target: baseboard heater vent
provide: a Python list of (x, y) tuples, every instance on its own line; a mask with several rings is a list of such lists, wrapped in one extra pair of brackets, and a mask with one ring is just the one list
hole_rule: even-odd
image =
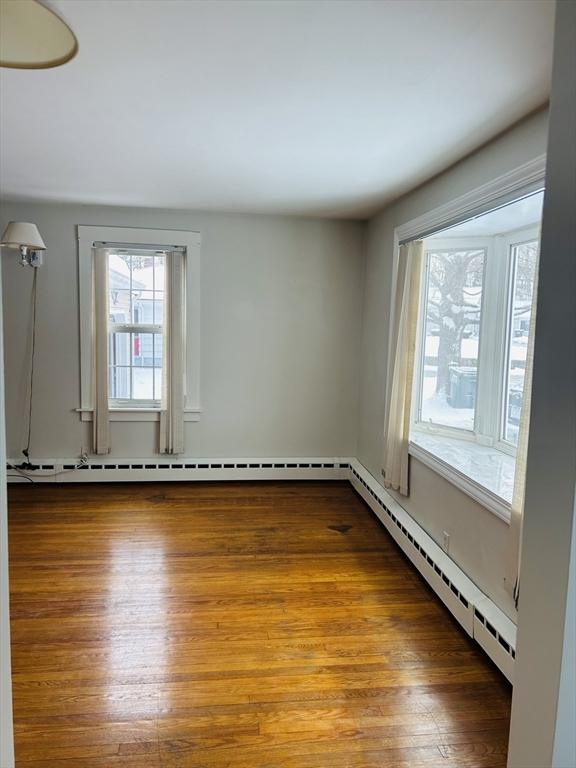
[(456, 564), (356, 459), (352, 459), (350, 469), (350, 482), (368, 504), (396, 542), (470, 636), (474, 638), (509, 680), (513, 680), (516, 634), (516, 626), (464, 573)]
[(153, 461), (149, 459), (111, 460), (91, 460), (81, 463), (68, 459), (53, 460), (32, 465), (33, 469), (18, 468), (18, 461), (8, 462), (7, 469), (9, 482), (70, 482), (168, 480), (200, 481), (207, 480), (233, 480), (318, 479), (349, 479), (349, 460), (336, 458), (313, 458), (308, 459), (299, 458), (253, 459), (206, 459), (178, 458), (173, 461)]
[[(298, 469), (347, 468), (348, 464), (322, 463), (259, 463), (255, 462), (227, 463), (220, 462), (216, 463), (142, 463), (126, 464), (122, 463), (116, 464), (104, 463), (106, 464), (90, 463), (81, 466), (62, 464), (63, 470), (145, 470), (211, 470), (234, 469)], [(39, 469), (54, 469), (54, 465), (40, 465)]]

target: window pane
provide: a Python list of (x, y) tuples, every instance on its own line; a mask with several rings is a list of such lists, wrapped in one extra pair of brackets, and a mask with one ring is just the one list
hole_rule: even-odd
[(116, 290), (111, 287), (109, 297), (109, 319), (111, 324), (124, 324), (130, 322), (130, 291), (126, 289), (120, 289)]
[(132, 322), (140, 324), (154, 324), (154, 291), (132, 290)]
[(131, 380), (130, 367), (109, 366), (109, 397), (113, 399), (130, 399), (131, 395)]
[(140, 400), (154, 400), (153, 381), (153, 368), (132, 368), (132, 377), (133, 399)]
[(129, 264), (132, 282), (131, 287), (134, 289), (154, 291), (154, 267), (155, 257), (154, 253), (135, 252), (135, 253), (125, 255), (125, 259), (129, 259)]
[(164, 320), (163, 313), (164, 313), (165, 265), (165, 256), (160, 256), (156, 255), (154, 262), (154, 318), (153, 322), (156, 324), (162, 324)]
[(156, 367), (158, 368), (154, 368), (154, 400), (162, 400), (162, 368)]
[(114, 332), (109, 334), (109, 365), (130, 365), (130, 352), (131, 348), (130, 339), (130, 333), (116, 333)]
[(154, 324), (161, 325), (164, 323), (164, 292), (154, 292), (154, 309), (153, 320)]
[(108, 255), (109, 283), (109, 287), (110, 291), (121, 289), (129, 290), (131, 277), (130, 258), (125, 255), (113, 254)]
[(154, 366), (161, 368), (163, 363), (163, 334), (154, 334)]
[(135, 367), (162, 367), (162, 334), (140, 333), (133, 333), (131, 350), (132, 354), (132, 365)]
[(161, 255), (156, 255), (154, 261), (154, 290), (159, 291), (164, 291), (164, 284), (165, 274), (164, 270), (165, 260), (165, 256)]
[(446, 250), (427, 253), (426, 293), (421, 396), (421, 421), (469, 430), (474, 429), (478, 367), (479, 341), (485, 253), (482, 249), (469, 250)]
[(521, 411), (523, 399), (525, 368), (529, 334), (537, 252), (538, 245), (537, 240), (525, 243), (513, 245), (511, 249), (512, 261), (512, 287), (508, 334), (504, 412), (503, 439), (517, 445)]

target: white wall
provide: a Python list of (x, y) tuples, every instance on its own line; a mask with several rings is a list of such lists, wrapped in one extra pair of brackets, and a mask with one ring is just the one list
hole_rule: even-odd
[[(31, 457), (36, 458), (77, 457), (82, 448), (90, 446), (90, 423), (81, 423), (74, 409), (79, 406), (78, 278), (76, 224), (127, 226), (200, 231), (202, 238), (201, 321), (201, 422), (186, 424), (186, 455), (199, 457), (248, 456), (355, 456), (358, 394), (358, 340), (360, 333), (363, 282), (362, 225), (358, 223), (283, 217), (213, 214), (47, 204), (6, 203), (3, 207), (2, 220), (31, 220), (37, 224), (48, 247), (45, 263), (38, 276), (38, 314), (37, 359)], [(8, 456), (19, 457), (25, 435), (26, 343), (32, 270), (20, 268), (16, 256), (4, 259), (4, 298)], [(157, 452), (157, 423), (116, 423), (112, 423), (112, 456), (150, 457)]]
[[(367, 467), (377, 480), (381, 481), (386, 378), (388, 327), (393, 258), (394, 228), (469, 191), (544, 153), (546, 148), (547, 112), (540, 111), (467, 159), (386, 209), (369, 223), (367, 237), (366, 272), (363, 317), (358, 458)], [(450, 533), (450, 555), (479, 587), (513, 618), (515, 609), (503, 583), (508, 525), (417, 460), (412, 460), (410, 498), (398, 497), (399, 502), (437, 542), (441, 543), (444, 529)]]
[(508, 766), (512, 768), (576, 768), (576, 698), (575, 659), (576, 655), (575, 592), (576, 568), (575, 536), (576, 488), (576, 162), (576, 2), (558, 2), (557, 9), (546, 191), (544, 200), (530, 431), (522, 545), (515, 688), (513, 697)]
[[(569, 564), (569, 576), (566, 594), (566, 609), (563, 633), (564, 634), (560, 667), (560, 676), (556, 712), (555, 730), (553, 740), (552, 765), (558, 768), (565, 766), (576, 766), (576, 601), (576, 505), (575, 503), (572, 522), (572, 539)], [(519, 732), (523, 733), (525, 726), (519, 722)], [(529, 656), (526, 663), (530, 663)]]
[[(14, 756), (12, 714), (12, 705), (9, 608), (8, 551), (7, 501), (6, 494), (6, 460), (4, 406), (4, 368), (2, 318), (0, 313), (0, 766), (4, 768), (12, 768), (14, 764)], [(0, 312), (2, 305), (1, 286), (2, 282), (0, 273)]]

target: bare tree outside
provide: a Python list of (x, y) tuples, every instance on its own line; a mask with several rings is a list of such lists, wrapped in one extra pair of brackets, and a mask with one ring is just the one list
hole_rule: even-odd
[[(460, 248), (429, 250), (427, 255), (424, 352), (421, 411), (420, 417), (422, 421), (470, 430), (474, 428), (478, 372), (482, 300), (486, 253), (482, 248)], [(510, 303), (508, 324), (506, 387), (504, 408), (505, 416), (504, 439), (516, 444), (518, 426), (523, 394), (525, 360), (528, 341), (537, 249), (537, 241), (514, 244), (510, 252), (512, 266)]]
[(125, 262), (125, 263), (131, 271), (139, 271), (145, 269), (149, 269), (153, 268), (155, 259), (155, 254), (133, 254), (121, 252), (117, 254), (118, 258)]
[(436, 392), (448, 394), (450, 367), (454, 365), (461, 365), (465, 363), (462, 352), (462, 341), (464, 337), (478, 337), (479, 333), (481, 305), (481, 296), (484, 260), (484, 250), (467, 251), (460, 250), (430, 253), (428, 262), (429, 270), (429, 289), (427, 305), (427, 330), (432, 332), (436, 331), (439, 338), (437, 364)]
[(422, 411), (422, 420), (469, 429), (473, 427), (476, 386), (485, 251), (481, 249), (454, 248), (427, 252), (427, 290), (425, 312), (425, 339), (424, 384)]

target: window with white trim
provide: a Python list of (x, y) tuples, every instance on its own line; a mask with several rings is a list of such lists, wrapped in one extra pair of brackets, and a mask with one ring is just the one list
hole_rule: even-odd
[(174, 325), (174, 302), (169, 323), (165, 317), (164, 296), (167, 258), (176, 251), (182, 254), (184, 273), (182, 298), (184, 387), (184, 421), (197, 421), (200, 417), (200, 236), (197, 232), (101, 226), (78, 226), (80, 324), (81, 400), (78, 411), (82, 420), (92, 422), (95, 402), (94, 337), (94, 304), (95, 296), (94, 261), (98, 251), (107, 253), (106, 285), (107, 311), (107, 352), (108, 399), (110, 421), (160, 421), (168, 324)]
[(162, 393), (164, 335), (165, 329), (164, 306), (166, 252), (149, 249), (118, 249), (109, 251), (107, 262), (108, 290), (108, 375), (109, 405), (110, 409), (126, 407), (160, 408)]
[(467, 475), (478, 485), (491, 485), (490, 492), (509, 503), (511, 496), (518, 431), (524, 391), (524, 369), (528, 344), (539, 241), (542, 191), (425, 238), (419, 326), (414, 377), (411, 441)]
[(506, 444), (516, 446), (518, 442), (518, 428), (524, 392), (524, 367), (529, 335), (539, 242), (537, 232), (524, 232), (524, 237), (520, 240), (516, 237), (509, 238), (505, 244), (510, 263), (509, 293), (507, 319), (504, 383), (500, 439)]

